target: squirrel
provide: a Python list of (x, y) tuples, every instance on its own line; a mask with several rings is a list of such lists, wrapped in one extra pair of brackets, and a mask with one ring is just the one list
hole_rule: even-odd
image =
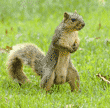
[(12, 48), (14, 49), (12, 51), (11, 49), (9, 56), (8, 55), (7, 68), (9, 73), (12, 78), (17, 80), (20, 85), (30, 81), (24, 73), (22, 68), (24, 63), (32, 67), (33, 71), (37, 73), (37, 74), (41, 76), (41, 83), (40, 85), (41, 87), (46, 89), (46, 91), (49, 91), (52, 85), (55, 84), (62, 84), (66, 82), (68, 82), (69, 83), (71, 87), (71, 91), (78, 90), (79, 88), (79, 80), (80, 82), (79, 76), (77, 71), (73, 65), (70, 58), (71, 53), (75, 52), (78, 49), (79, 45), (78, 31), (82, 29), (85, 25), (85, 24), (81, 16), (75, 11), (74, 13), (69, 13), (65, 12), (63, 21), (57, 27), (54, 35), (51, 42), (50, 47), (46, 55), (45, 57), (45, 55), (36, 45), (27, 43), (23, 44), (18, 44)]

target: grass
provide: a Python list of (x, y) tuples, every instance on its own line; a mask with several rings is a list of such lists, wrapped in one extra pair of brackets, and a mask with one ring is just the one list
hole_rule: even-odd
[[(107, 45), (105, 42), (105, 39), (110, 39), (110, 22), (109, 17), (110, 19), (110, 13), (109, 2), (105, 1), (105, 5), (103, 5), (98, 1), (85, 0), (69, 1), (71, 0), (65, 2), (61, 0), (45, 0), (47, 1), (41, 0), (33, 0), (32, 2), (28, 0), (15, 0), (17, 1), (12, 0), (8, 1), (4, 0), (0, 0), (0, 48), (4, 48), (7, 46), (11, 46), (15, 45), (19, 43), (24, 43), (26, 42), (35, 44), (43, 50), (46, 54), (48, 50), (53, 35), (56, 27), (61, 22), (63, 18), (63, 14), (65, 11), (70, 12), (74, 12), (76, 9), (78, 13), (83, 16), (84, 22), (85, 20), (86, 26), (79, 32), (80, 42), (80, 47), (84, 50), (79, 50), (75, 53), (71, 55), (72, 62), (78, 71), (80, 76), (80, 86), (81, 92), (71, 92), (70, 87), (68, 83), (62, 84), (64, 85), (59, 85), (59, 91), (57, 85), (50, 89), (54, 92), (46, 94), (46, 91), (39, 87), (41, 79), (37, 75), (37, 78), (32, 71), (28, 66), (24, 66), (24, 70), (29, 79), (34, 83), (32, 84), (26, 84), (21, 87), (9, 77), (6, 68), (6, 63), (8, 55), (7, 53), (0, 53), (0, 108), (23, 108), (27, 107), (32, 108), (64, 108), (66, 105), (71, 104), (76, 108), (108, 108), (110, 105), (110, 97), (109, 93), (110, 89), (109, 85), (99, 79), (96, 75), (98, 73), (105, 75), (110, 75), (110, 44)], [(99, 39), (95, 39), (96, 37), (100, 37)], [(5, 34), (7, 30), (7, 35)]]

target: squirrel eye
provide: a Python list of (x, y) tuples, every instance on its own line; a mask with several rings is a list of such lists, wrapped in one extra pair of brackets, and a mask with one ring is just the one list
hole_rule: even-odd
[(71, 19), (73, 23), (75, 20), (75, 19)]

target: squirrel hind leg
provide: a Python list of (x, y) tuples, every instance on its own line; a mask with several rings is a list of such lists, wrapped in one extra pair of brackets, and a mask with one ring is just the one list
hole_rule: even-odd
[(71, 60), (69, 64), (68, 71), (66, 81), (70, 84), (72, 93), (74, 90), (78, 91), (79, 90), (79, 86), (80, 80), (79, 75), (77, 71), (72, 64)]
[(24, 84), (25, 82), (29, 82), (29, 80), (23, 72), (23, 68), (22, 70), (23, 64), (21, 59), (17, 57), (16, 57), (14, 58), (9, 59), (7, 65), (8, 65), (7, 69), (8, 68), (9, 75), (14, 79), (18, 79), (17, 80), (20, 84)]

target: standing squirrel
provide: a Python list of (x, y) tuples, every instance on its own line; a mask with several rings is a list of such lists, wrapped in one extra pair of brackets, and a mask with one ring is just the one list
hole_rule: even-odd
[(67, 82), (70, 84), (71, 88), (72, 91), (76, 89), (77, 91), (79, 88), (79, 76), (77, 71), (74, 67), (71, 61), (70, 57), (71, 53), (75, 52), (78, 49), (79, 45), (78, 31), (82, 29), (85, 25), (85, 24), (81, 16), (77, 14), (76, 10), (75, 13), (69, 13), (65, 12), (64, 14), (64, 18), (63, 20), (56, 29), (50, 45), (50, 47), (45, 57), (44, 53), (43, 53), (38, 47), (33, 44), (19, 44), (15, 46), (14, 46), (9, 55), (7, 63), (7, 68), (11, 77), (18, 80), (19, 84), (22, 84), (29, 81), (29, 80), (23, 72), (23, 64), (26, 64), (32, 67), (33, 71), (37, 73), (37, 74), (41, 76), (41, 82), (40, 86), (46, 89), (46, 91), (50, 90), (51, 86), (54, 84), (62, 84), (66, 82)]

